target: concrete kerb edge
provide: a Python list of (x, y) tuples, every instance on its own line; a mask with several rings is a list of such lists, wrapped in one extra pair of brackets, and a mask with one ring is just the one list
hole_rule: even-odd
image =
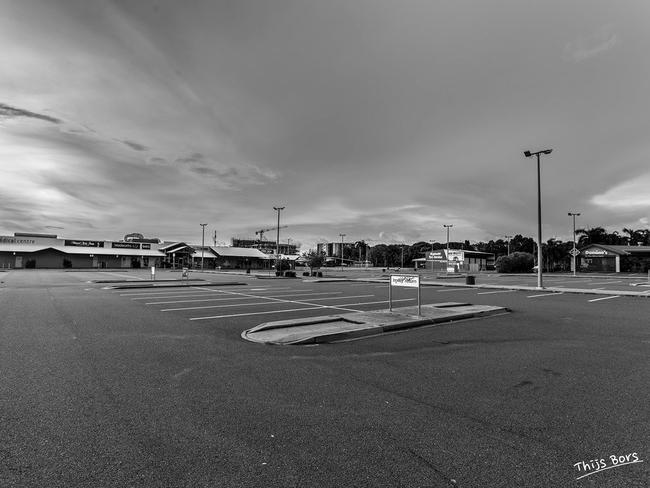
[[(598, 295), (613, 295), (636, 296), (647, 298), (650, 297), (650, 293), (633, 291), (619, 290), (586, 289), (572, 288), (544, 287), (540, 288), (533, 286), (501, 285), (481, 284), (469, 285), (465, 283), (455, 283), (432, 281), (421, 281), (421, 287), (431, 287), (436, 286), (449, 287), (487, 289), (522, 291), (546, 291), (556, 293), (593, 294)], [(357, 278), (353, 279), (343, 278), (323, 278), (312, 280), (302, 280), (305, 282), (322, 282), (349, 281), (375, 283), (383, 283), (388, 284), (388, 280), (380, 278)]]
[(290, 341), (260, 340), (250, 336), (258, 331), (295, 326), (299, 326), (343, 320), (347, 322), (363, 325), (365, 323), (348, 318), (355, 314), (346, 314), (315, 317), (298, 322), (294, 319), (263, 324), (244, 331), (239, 336), (248, 341), (262, 344), (275, 345), (291, 345), (314, 344), (338, 342), (365, 337), (369, 337), (429, 325), (435, 325), (442, 324), (480, 317), (509, 313), (512, 311), (505, 307), (499, 307), (492, 310), (488, 310), (458, 313), (450, 315), (435, 317), (419, 317), (412, 315), (404, 316), (404, 319), (385, 324), (369, 325), (353, 330), (327, 333)]
[(191, 282), (182, 284), (178, 283), (170, 284), (167, 283), (157, 286), (152, 283), (134, 284), (104, 287), (104, 289), (139, 289), (148, 288), (152, 289), (171, 288), (201, 287), (220, 286), (247, 286), (249, 283), (237, 282), (211, 283), (193, 283)]

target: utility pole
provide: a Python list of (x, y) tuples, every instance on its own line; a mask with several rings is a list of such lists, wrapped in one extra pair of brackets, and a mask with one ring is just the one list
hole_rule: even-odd
[(449, 264), (449, 229), (454, 226), (452, 225), (454, 224), (443, 224), (443, 227), (445, 227), (447, 232), (447, 236), (446, 253), (446, 262), (447, 270), (448, 272)]
[(341, 247), (340, 251), (341, 263), (341, 271), (343, 271), (343, 238), (347, 235), (345, 234), (340, 233), (339, 235), (341, 238)]
[(574, 213), (570, 212), (567, 214), (573, 218), (573, 248), (571, 254), (572, 254), (573, 274), (574, 277), (577, 276), (577, 271), (576, 260), (578, 253), (576, 246), (576, 216), (580, 216), (580, 213)]
[(538, 231), (537, 245), (538, 253), (537, 252), (538, 258), (537, 260), (538, 264), (538, 281), (537, 279), (539, 289), (543, 288), (542, 273), (543, 264), (542, 239), (541, 205), (541, 182), (540, 159), (541, 154), (549, 155), (552, 151), (552, 149), (548, 149), (532, 153), (529, 151), (524, 151), (525, 158), (536, 156), (537, 160), (537, 189)]
[(201, 258), (201, 271), (203, 271), (204, 267), (204, 241), (205, 231), (205, 227), (208, 223), (201, 223), (200, 225), (202, 228), (202, 239)]
[(274, 205), (273, 209), (277, 211), (277, 225), (276, 248), (276, 274), (278, 271), (280, 261), (279, 248), (280, 236), (279, 238), (280, 230), (280, 212), (286, 208), (284, 207), (275, 207)]
[(505, 235), (504, 237), (506, 238), (507, 242), (507, 254), (509, 257), (510, 253), (510, 239), (514, 236)]

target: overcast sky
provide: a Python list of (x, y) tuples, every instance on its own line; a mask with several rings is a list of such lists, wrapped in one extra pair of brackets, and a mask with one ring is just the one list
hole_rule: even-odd
[(305, 249), (320, 241), (359, 240), (392, 243), (447, 239), (443, 224), (452, 224), (451, 240), (488, 240), (514, 234), (537, 236), (536, 160), (523, 157), (523, 150), (554, 149), (541, 162), (543, 238), (572, 239), (569, 212), (581, 212), (577, 227), (648, 228), (650, 211), (650, 3), (646, 0), (543, 0), (136, 0), (0, 0), (0, 182), (0, 234), (43, 232), (73, 238), (117, 239), (132, 231), (169, 240), (201, 241), (201, 223), (206, 223), (206, 241), (244, 237), (277, 224), (276, 206), (283, 206), (281, 240), (300, 241)]

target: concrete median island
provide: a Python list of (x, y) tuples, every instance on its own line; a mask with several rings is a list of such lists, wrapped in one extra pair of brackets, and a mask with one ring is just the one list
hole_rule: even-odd
[(242, 332), (241, 337), (252, 342), (280, 345), (293, 345), (337, 342), (422, 326), (510, 312), (507, 308), (487, 305), (472, 305), (467, 303), (447, 302), (421, 306), (421, 313), (418, 317), (416, 306), (395, 308), (391, 311), (387, 310), (360, 312), (268, 322)]

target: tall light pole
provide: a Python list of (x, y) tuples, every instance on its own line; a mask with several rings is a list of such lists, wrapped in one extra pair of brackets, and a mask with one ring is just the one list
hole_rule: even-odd
[(449, 250), (449, 230), (452, 226), (453, 228), (453, 224), (443, 224), (443, 228), (444, 226), (446, 228), (447, 238), (447, 246), (446, 244), (447, 254)]
[(344, 240), (343, 239), (346, 235), (347, 234), (340, 233), (339, 235), (341, 238), (341, 247), (340, 251), (341, 263), (341, 271), (343, 271), (343, 244)]
[[(429, 241), (431, 244), (431, 248), (432, 258), (431, 260), (432, 264), (431, 268), (433, 274), (434, 268), (433, 260), (434, 244), (435, 240), (429, 240)], [(426, 261), (424, 262), (426, 263)], [(424, 265), (426, 266), (426, 264)]]
[(514, 236), (505, 235), (504, 237), (506, 238), (507, 242), (507, 254), (509, 257), (510, 251), (510, 239)]
[(449, 264), (449, 229), (454, 226), (452, 225), (454, 224), (442, 224), (444, 225), (442, 226), (446, 228), (447, 237), (446, 252), (446, 264), (447, 270), (448, 272)]
[(568, 215), (572, 217), (573, 221), (573, 248), (572, 253), (573, 275), (575, 278), (577, 272), (576, 259), (578, 253), (576, 249), (576, 216), (580, 216), (580, 213), (575, 213), (569, 212)]
[(201, 223), (200, 225), (202, 228), (202, 239), (201, 258), (201, 271), (203, 271), (204, 267), (204, 245), (205, 225), (206, 227), (207, 223)]
[(537, 184), (538, 196), (537, 200), (538, 214), (538, 237), (537, 241), (538, 255), (538, 276), (537, 285), (539, 289), (543, 288), (542, 273), (543, 262), (542, 249), (542, 234), (541, 211), (541, 196), (540, 155), (543, 154), (548, 155), (552, 153), (552, 149), (548, 149), (532, 153), (529, 151), (524, 151), (525, 158), (536, 156), (537, 160)]
[(279, 238), (280, 230), (280, 212), (286, 208), (284, 207), (275, 207), (274, 205), (273, 209), (277, 211), (277, 223), (276, 246), (276, 274), (279, 270), (279, 269), (280, 258), (279, 250), (280, 236)]

